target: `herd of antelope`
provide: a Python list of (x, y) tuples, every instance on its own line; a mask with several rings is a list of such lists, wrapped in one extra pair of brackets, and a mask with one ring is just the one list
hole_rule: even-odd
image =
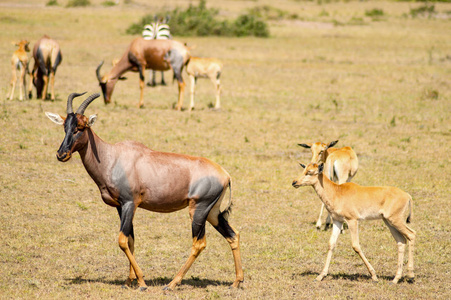
[[(181, 283), (184, 276), (206, 245), (205, 228), (207, 221), (226, 239), (232, 250), (236, 276), (231, 287), (238, 288), (244, 279), (240, 250), (240, 233), (230, 225), (228, 220), (232, 205), (232, 178), (225, 169), (207, 158), (155, 151), (137, 142), (130, 141), (109, 144), (96, 135), (92, 128), (98, 115), (84, 116), (85, 111), (92, 101), (99, 97), (99, 93), (91, 95), (85, 99), (74, 113), (72, 100), (85, 94), (72, 93), (68, 97), (65, 116), (46, 111), (47, 117), (55, 123), (64, 127), (65, 136), (57, 152), (57, 160), (67, 162), (77, 151), (86, 170), (98, 187), (103, 201), (108, 205), (116, 208), (120, 219), (119, 246), (126, 256), (130, 265), (129, 274), (125, 282), (125, 287), (132, 287), (136, 282), (140, 291), (147, 288), (142, 272), (135, 257), (133, 219), (137, 207), (151, 211), (165, 213), (174, 212), (188, 207), (192, 228), (192, 246), (189, 258), (165, 289), (172, 290)], [(407, 225), (411, 220), (413, 207), (412, 198), (409, 194), (395, 187), (366, 187), (350, 182), (357, 172), (359, 164), (355, 151), (350, 147), (334, 148), (338, 141), (328, 142), (303, 143), (298, 146), (311, 149), (312, 157), (309, 165), (300, 164), (304, 169), (301, 175), (291, 183), (293, 187), (312, 186), (323, 204), (316, 226), (320, 230), (324, 206), (328, 213), (326, 228), (333, 226), (324, 268), (316, 279), (320, 281), (327, 275), (333, 252), (345, 222), (348, 226), (354, 251), (360, 256), (374, 281), (378, 280), (375, 271), (361, 250), (359, 242), (358, 224), (359, 220), (382, 219), (389, 229), (398, 246), (398, 258), (397, 271), (392, 282), (397, 283), (402, 276), (405, 248), (408, 243), (407, 281), (411, 282), (414, 278), (413, 252), (416, 232)], [(155, 32), (166, 27), (158, 27), (157, 19), (153, 27), (145, 28), (143, 36), (133, 40), (122, 56), (105, 75), (101, 76), (100, 72), (103, 62), (97, 67), (96, 73), (104, 99), (105, 104), (110, 103), (115, 84), (127, 70), (139, 72), (140, 99), (138, 106), (143, 107), (144, 73), (146, 69), (161, 71), (172, 69), (178, 83), (179, 93), (176, 109), (182, 110), (184, 86), (182, 71), (185, 66), (191, 82), (191, 100), (189, 110), (194, 108), (194, 88), (197, 77), (209, 77), (216, 87), (216, 100), (215, 109), (220, 109), (220, 86), (219, 79), (223, 65), (218, 59), (191, 57), (189, 48), (184, 44), (168, 38), (155, 38)], [(13, 75), (9, 99), (13, 99), (17, 78), (16, 71), (20, 70), (20, 99), (31, 98), (31, 81), (37, 89), (37, 99), (55, 99), (54, 80), (56, 70), (62, 59), (61, 51), (57, 42), (45, 35), (33, 47), (34, 68), (28, 71), (28, 61), (29, 41), (21, 40), (12, 57), (12, 67)], [(221, 210), (221, 204), (228, 191), (229, 199), (225, 209)], [(30, 83), (27, 96), (26, 89), (26, 75), (30, 73)], [(48, 96), (49, 82), (51, 92)], [(151, 84), (155, 84), (154, 77)]]

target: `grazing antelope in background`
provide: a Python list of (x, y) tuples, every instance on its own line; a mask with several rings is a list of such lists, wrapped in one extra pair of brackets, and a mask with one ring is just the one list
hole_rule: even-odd
[(312, 186), (332, 216), (333, 222), (333, 231), (329, 243), (329, 249), (324, 269), (316, 279), (320, 281), (327, 275), (333, 251), (344, 221), (347, 223), (350, 231), (353, 249), (362, 259), (369, 271), (374, 281), (378, 280), (374, 269), (363, 254), (359, 244), (358, 221), (365, 220), (383, 219), (397, 243), (398, 247), (398, 262), (397, 271), (392, 283), (397, 283), (402, 275), (403, 264), (406, 240), (409, 244), (407, 279), (412, 282), (414, 278), (414, 271), (413, 252), (416, 233), (405, 223), (409, 223), (412, 215), (412, 197), (407, 193), (396, 187), (366, 187), (350, 182), (339, 185), (333, 182), (323, 174), (324, 164), (310, 163), (307, 167), (300, 165), (305, 168), (301, 176), (292, 183), (293, 187), (297, 188), (301, 186)]
[(23, 101), (23, 93), (25, 94), (25, 98), (27, 98), (26, 89), (26, 75), (28, 72), (28, 56), (26, 52), (30, 52), (29, 46), (29, 42), (26, 40), (22, 40), (14, 45), (19, 47), (13, 54), (11, 60), (12, 73), (12, 77), (10, 85), (11, 85), (11, 89), (9, 95), (9, 100), (13, 99), (15, 87), (17, 80), (17, 70), (20, 70), (19, 89), (19, 99)]
[(183, 102), (183, 95), (185, 88), (185, 84), (183, 80), (182, 73), (183, 68), (186, 64), (190, 57), (189, 50), (184, 44), (173, 40), (145, 40), (142, 36), (133, 40), (117, 64), (106, 74), (101, 78), (100, 71), (103, 61), (98, 66), (96, 70), (96, 74), (103, 93), (105, 105), (110, 103), (113, 90), (116, 83), (124, 73), (130, 71), (139, 72), (140, 80), (140, 96), (139, 107), (143, 107), (144, 73), (144, 69), (161, 70), (161, 71), (172, 69), (178, 82), (179, 92), (178, 102), (176, 106), (176, 110), (181, 110)]
[(216, 102), (214, 107), (215, 111), (220, 109), (220, 77), (222, 70), (223, 66), (222, 62), (218, 59), (214, 58), (209, 58), (191, 57), (187, 65), (186, 69), (190, 79), (190, 110), (194, 109), (194, 97), (195, 85), (198, 77), (205, 78), (209, 78), (215, 86), (216, 96)]
[[(312, 153), (312, 157), (311, 162), (319, 164), (321, 162), (325, 162), (325, 174), (328, 178), (336, 183), (341, 184), (346, 182), (350, 182), (357, 172), (359, 163), (357, 156), (352, 147), (334, 148), (332, 147), (339, 142), (337, 140), (327, 144), (319, 142), (314, 143), (298, 144), (300, 146), (311, 149)], [(320, 229), (322, 224), (321, 220), (324, 208), (324, 204), (322, 204), (319, 216), (315, 228)], [(332, 225), (330, 214), (328, 214), (326, 221), (325, 230)]]
[[(168, 24), (170, 17), (168, 16), (159, 20), (155, 14), (154, 19), (154, 23), (145, 25), (144, 29), (142, 33), (142, 37), (147, 40), (156, 39), (172, 39), (170, 32), (170, 28)], [(149, 80), (147, 84), (149, 86), (156, 86), (156, 71), (152, 69), (149, 73)], [(164, 78), (164, 73), (165, 72), (161, 71), (161, 85), (166, 85)]]
[[(50, 78), (51, 95), (50, 99), (55, 101), (54, 82), (55, 76), (57, 68), (62, 60), (62, 56), (59, 44), (48, 36), (45, 35), (35, 43), (33, 50), (34, 66), (32, 71), (33, 83), (37, 91), (37, 98), (41, 98), (43, 100), (48, 99), (47, 92)], [(32, 87), (30, 83), (29, 90), (29, 98), (32, 98)]]
[[(172, 290), (178, 285), (194, 261), (206, 246), (205, 225), (207, 220), (227, 240), (231, 247), (235, 264), (236, 278), (231, 287), (237, 288), (244, 279), (241, 261), (239, 242), (239, 232), (229, 225), (228, 220), (232, 205), (231, 192), (231, 177), (222, 167), (206, 158), (154, 151), (137, 142), (129, 141), (112, 145), (105, 142), (97, 136), (91, 128), (98, 116), (92, 114), (89, 118), (83, 115), (86, 108), (100, 94), (94, 94), (87, 98), (74, 114), (72, 106), (73, 99), (84, 94), (73, 93), (68, 97), (66, 117), (51, 113), (45, 113), (53, 122), (64, 126), (66, 135), (57, 153), (57, 160), (64, 162), (68, 161), (74, 152), (78, 151), (84, 166), (88, 173), (98, 186), (103, 200), (107, 204), (117, 208), (120, 219), (119, 247), (123, 250), (130, 263), (130, 274), (125, 284), (129, 287), (136, 278), (141, 290), (146, 290), (142, 272), (135, 259), (134, 252), (134, 239), (133, 218), (137, 207), (156, 212), (169, 213), (188, 207), (192, 225), (193, 242), (190, 256), (175, 277), (165, 288)], [(220, 206), (228, 187), (230, 198), (226, 208), (220, 212)]]

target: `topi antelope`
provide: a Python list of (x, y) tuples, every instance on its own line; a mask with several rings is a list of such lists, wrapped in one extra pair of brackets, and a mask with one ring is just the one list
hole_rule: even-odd
[(409, 194), (396, 187), (366, 187), (350, 182), (339, 185), (333, 182), (323, 174), (324, 164), (311, 163), (306, 167), (301, 164), (305, 168), (301, 176), (292, 183), (293, 187), (297, 188), (301, 186), (312, 186), (332, 216), (333, 222), (333, 229), (329, 244), (329, 249), (325, 265), (323, 270), (315, 280), (321, 281), (327, 275), (332, 256), (343, 222), (347, 223), (350, 231), (353, 249), (362, 259), (369, 271), (374, 281), (378, 280), (374, 269), (364, 255), (359, 245), (358, 221), (365, 220), (383, 219), (397, 243), (398, 247), (398, 258), (397, 271), (392, 283), (397, 283), (402, 275), (404, 256), (406, 240), (409, 244), (407, 280), (414, 281), (414, 271), (413, 252), (416, 233), (405, 223), (409, 223), (412, 215), (412, 199)]
[[(353, 149), (351, 147), (333, 148), (334, 145), (338, 143), (338, 140), (326, 144), (319, 142), (314, 143), (298, 144), (300, 146), (306, 148), (310, 148), (312, 152), (312, 157), (311, 162), (319, 164), (321, 162), (325, 163), (325, 174), (328, 178), (336, 183), (341, 184), (346, 182), (350, 182), (357, 172), (359, 163), (357, 156)], [(324, 204), (322, 202), (320, 213), (315, 228), (320, 229), (322, 224), (321, 220), (324, 208)], [(326, 221), (325, 229), (332, 226), (330, 214), (328, 214)]]
[[(35, 43), (33, 50), (34, 66), (32, 71), (33, 83), (35, 85), (37, 93), (37, 98), (41, 98), (43, 100), (48, 99), (47, 92), (50, 78), (51, 100), (55, 100), (54, 84), (54, 80), (57, 68), (62, 60), (62, 56), (59, 44), (48, 36), (45, 35)], [(30, 83), (29, 88), (29, 98), (32, 98), (32, 86)]]
[(96, 74), (103, 93), (105, 105), (110, 103), (113, 90), (116, 83), (124, 73), (130, 71), (139, 72), (140, 82), (140, 96), (139, 107), (143, 107), (144, 103), (143, 101), (144, 79), (144, 70), (149, 69), (163, 71), (172, 69), (178, 82), (179, 92), (178, 102), (176, 106), (176, 110), (181, 110), (183, 102), (183, 95), (185, 88), (185, 84), (183, 80), (182, 73), (183, 68), (186, 64), (190, 57), (189, 50), (184, 44), (173, 40), (147, 40), (141, 37), (139, 37), (133, 40), (119, 61), (107, 74), (102, 77), (100, 75), (100, 71), (103, 61), (99, 64), (96, 70)]
[(26, 89), (26, 75), (28, 72), (28, 56), (26, 52), (30, 52), (29, 46), (29, 42), (26, 40), (19, 41), (21, 42), (14, 44), (19, 47), (13, 54), (11, 60), (12, 71), (11, 88), (9, 95), (9, 100), (13, 99), (15, 87), (17, 80), (17, 70), (20, 70), (19, 89), (19, 99), (23, 101), (23, 94), (25, 94), (25, 98), (27, 98)]
[[(129, 141), (112, 145), (105, 142), (97, 136), (91, 128), (98, 116), (92, 114), (89, 118), (83, 115), (86, 108), (100, 94), (94, 94), (87, 98), (74, 113), (72, 106), (73, 98), (83, 95), (74, 93), (68, 97), (66, 117), (51, 113), (45, 113), (54, 122), (65, 127), (65, 137), (57, 153), (57, 160), (67, 162), (77, 150), (88, 173), (98, 186), (103, 200), (107, 204), (117, 208), (120, 219), (119, 247), (123, 250), (130, 263), (130, 273), (124, 285), (130, 287), (136, 278), (141, 291), (146, 289), (143, 273), (137, 263), (134, 254), (134, 238), (133, 219), (135, 211), (139, 207), (147, 210), (164, 213), (175, 212), (188, 206), (192, 225), (193, 244), (189, 258), (165, 289), (173, 290), (178, 285), (197, 257), (206, 246), (205, 225), (207, 220), (228, 242), (232, 250), (235, 264), (236, 278), (231, 287), (237, 288), (244, 279), (241, 261), (239, 242), (239, 232), (230, 226), (227, 219), (231, 209), (231, 177), (222, 167), (206, 158), (154, 151), (137, 142)], [(228, 187), (230, 191), (230, 199), (226, 208), (220, 212), (220, 206)]]
[(196, 82), (199, 77), (209, 78), (215, 86), (216, 94), (216, 102), (214, 107), (215, 111), (220, 109), (220, 77), (222, 70), (223, 64), (219, 59), (213, 58), (209, 58), (191, 57), (187, 65), (186, 69), (190, 79), (190, 110), (194, 109), (194, 96), (195, 86)]

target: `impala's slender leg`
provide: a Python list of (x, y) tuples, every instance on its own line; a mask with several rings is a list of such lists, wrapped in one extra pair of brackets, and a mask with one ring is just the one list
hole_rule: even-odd
[(338, 237), (339, 237), (342, 226), (342, 222), (336, 221), (334, 219), (333, 224), (333, 228), (331, 236), (329, 242), (329, 248), (327, 256), (325, 265), (323, 270), (320, 274), (316, 279), (317, 281), (321, 281), (325, 276), (327, 276), (334, 248), (335, 248)]
[(323, 202), (320, 210), (320, 213), (318, 219), (316, 223), (316, 228), (319, 230), (320, 229), (322, 224), (322, 220), (321, 220), (324, 209), (324, 205)]
[(391, 223), (387, 220), (383, 219), (385, 223), (389, 228), (398, 245), (398, 267), (393, 283), (397, 283), (402, 276), (402, 270), (404, 262), (404, 257), (406, 242), (409, 241), (408, 264), (408, 268), (407, 277), (409, 281), (413, 281), (414, 277), (413, 253), (415, 237), (416, 232), (405, 224), (401, 223), (399, 224)]
[(195, 87), (196, 81), (197, 81), (195, 76), (191, 75), (189, 75), (190, 81), (190, 107), (189, 109), (190, 111), (194, 109), (194, 99)]
[(211, 77), (211, 80), (214, 85), (215, 89), (215, 94), (216, 100), (214, 108), (215, 110), (219, 110), (220, 108), (220, 90), (221, 92), (220, 83), (220, 77), (221, 73), (219, 71), (216, 75), (216, 77)]
[(356, 253), (358, 253), (361, 258), (365, 264), (372, 277), (373, 282), (374, 281), (378, 281), (378, 279), (374, 269), (366, 258), (363, 252), (360, 247), (359, 240), (358, 225), (358, 221), (356, 220), (350, 220), (347, 222), (350, 231), (352, 243), (352, 247)]
[(134, 279), (138, 279), (138, 284), (141, 290), (145, 290), (147, 287), (144, 281), (142, 272), (136, 261), (133, 253), (134, 249), (133, 224), (132, 224), (134, 213), (136, 208), (133, 201), (128, 201), (121, 206), (117, 211), (121, 210), (120, 215), (121, 221), (121, 225), (119, 237), (118, 242), (119, 242), (119, 246), (124, 252), (129, 260), (131, 266), (130, 270), (130, 274), (125, 284), (127, 285), (131, 285), (131, 283)]
[(196, 205), (194, 200), (190, 200), (190, 207), (189, 211), (192, 222), (192, 226), (193, 242), (190, 256), (171, 282), (163, 289), (166, 290), (174, 290), (177, 285), (180, 284), (183, 278), (191, 266), (206, 246), (205, 225), (206, 217), (198, 219), (194, 217)]
[(26, 75), (28, 72), (28, 63), (25, 64), (27, 65), (23, 65), (21, 71), (21, 79), (20, 96), (20, 100), (24, 99), (23, 98), (22, 93), (22, 89), (23, 91), (25, 100), (27, 100), (28, 99), (26, 89)]
[(17, 79), (16, 70), (16, 66), (13, 62), (12, 67), (12, 75), (11, 84), (10, 82), (11, 89), (10, 93), (9, 100), (11, 100), (13, 99), (15, 87)]

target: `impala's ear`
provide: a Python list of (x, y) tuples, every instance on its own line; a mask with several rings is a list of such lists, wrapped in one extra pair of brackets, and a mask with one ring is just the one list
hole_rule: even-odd
[(313, 144), (299, 144), (297, 145), (305, 148), (311, 148), (311, 145)]
[(324, 163), (321, 163), (318, 167), (318, 174), (322, 174), (324, 167)]
[(59, 125), (63, 125), (64, 123), (64, 119), (60, 115), (49, 112), (45, 112), (46, 116), (53, 122)]
[(90, 127), (92, 127), (95, 122), (97, 119), (97, 114), (93, 114), (95, 115), (91, 115), (89, 118), (87, 126)]
[(330, 142), (326, 149), (332, 147), (337, 144), (339, 140), (334, 141)]
[(300, 163), (299, 164), (300, 166), (305, 169), (306, 167), (304, 164)]

